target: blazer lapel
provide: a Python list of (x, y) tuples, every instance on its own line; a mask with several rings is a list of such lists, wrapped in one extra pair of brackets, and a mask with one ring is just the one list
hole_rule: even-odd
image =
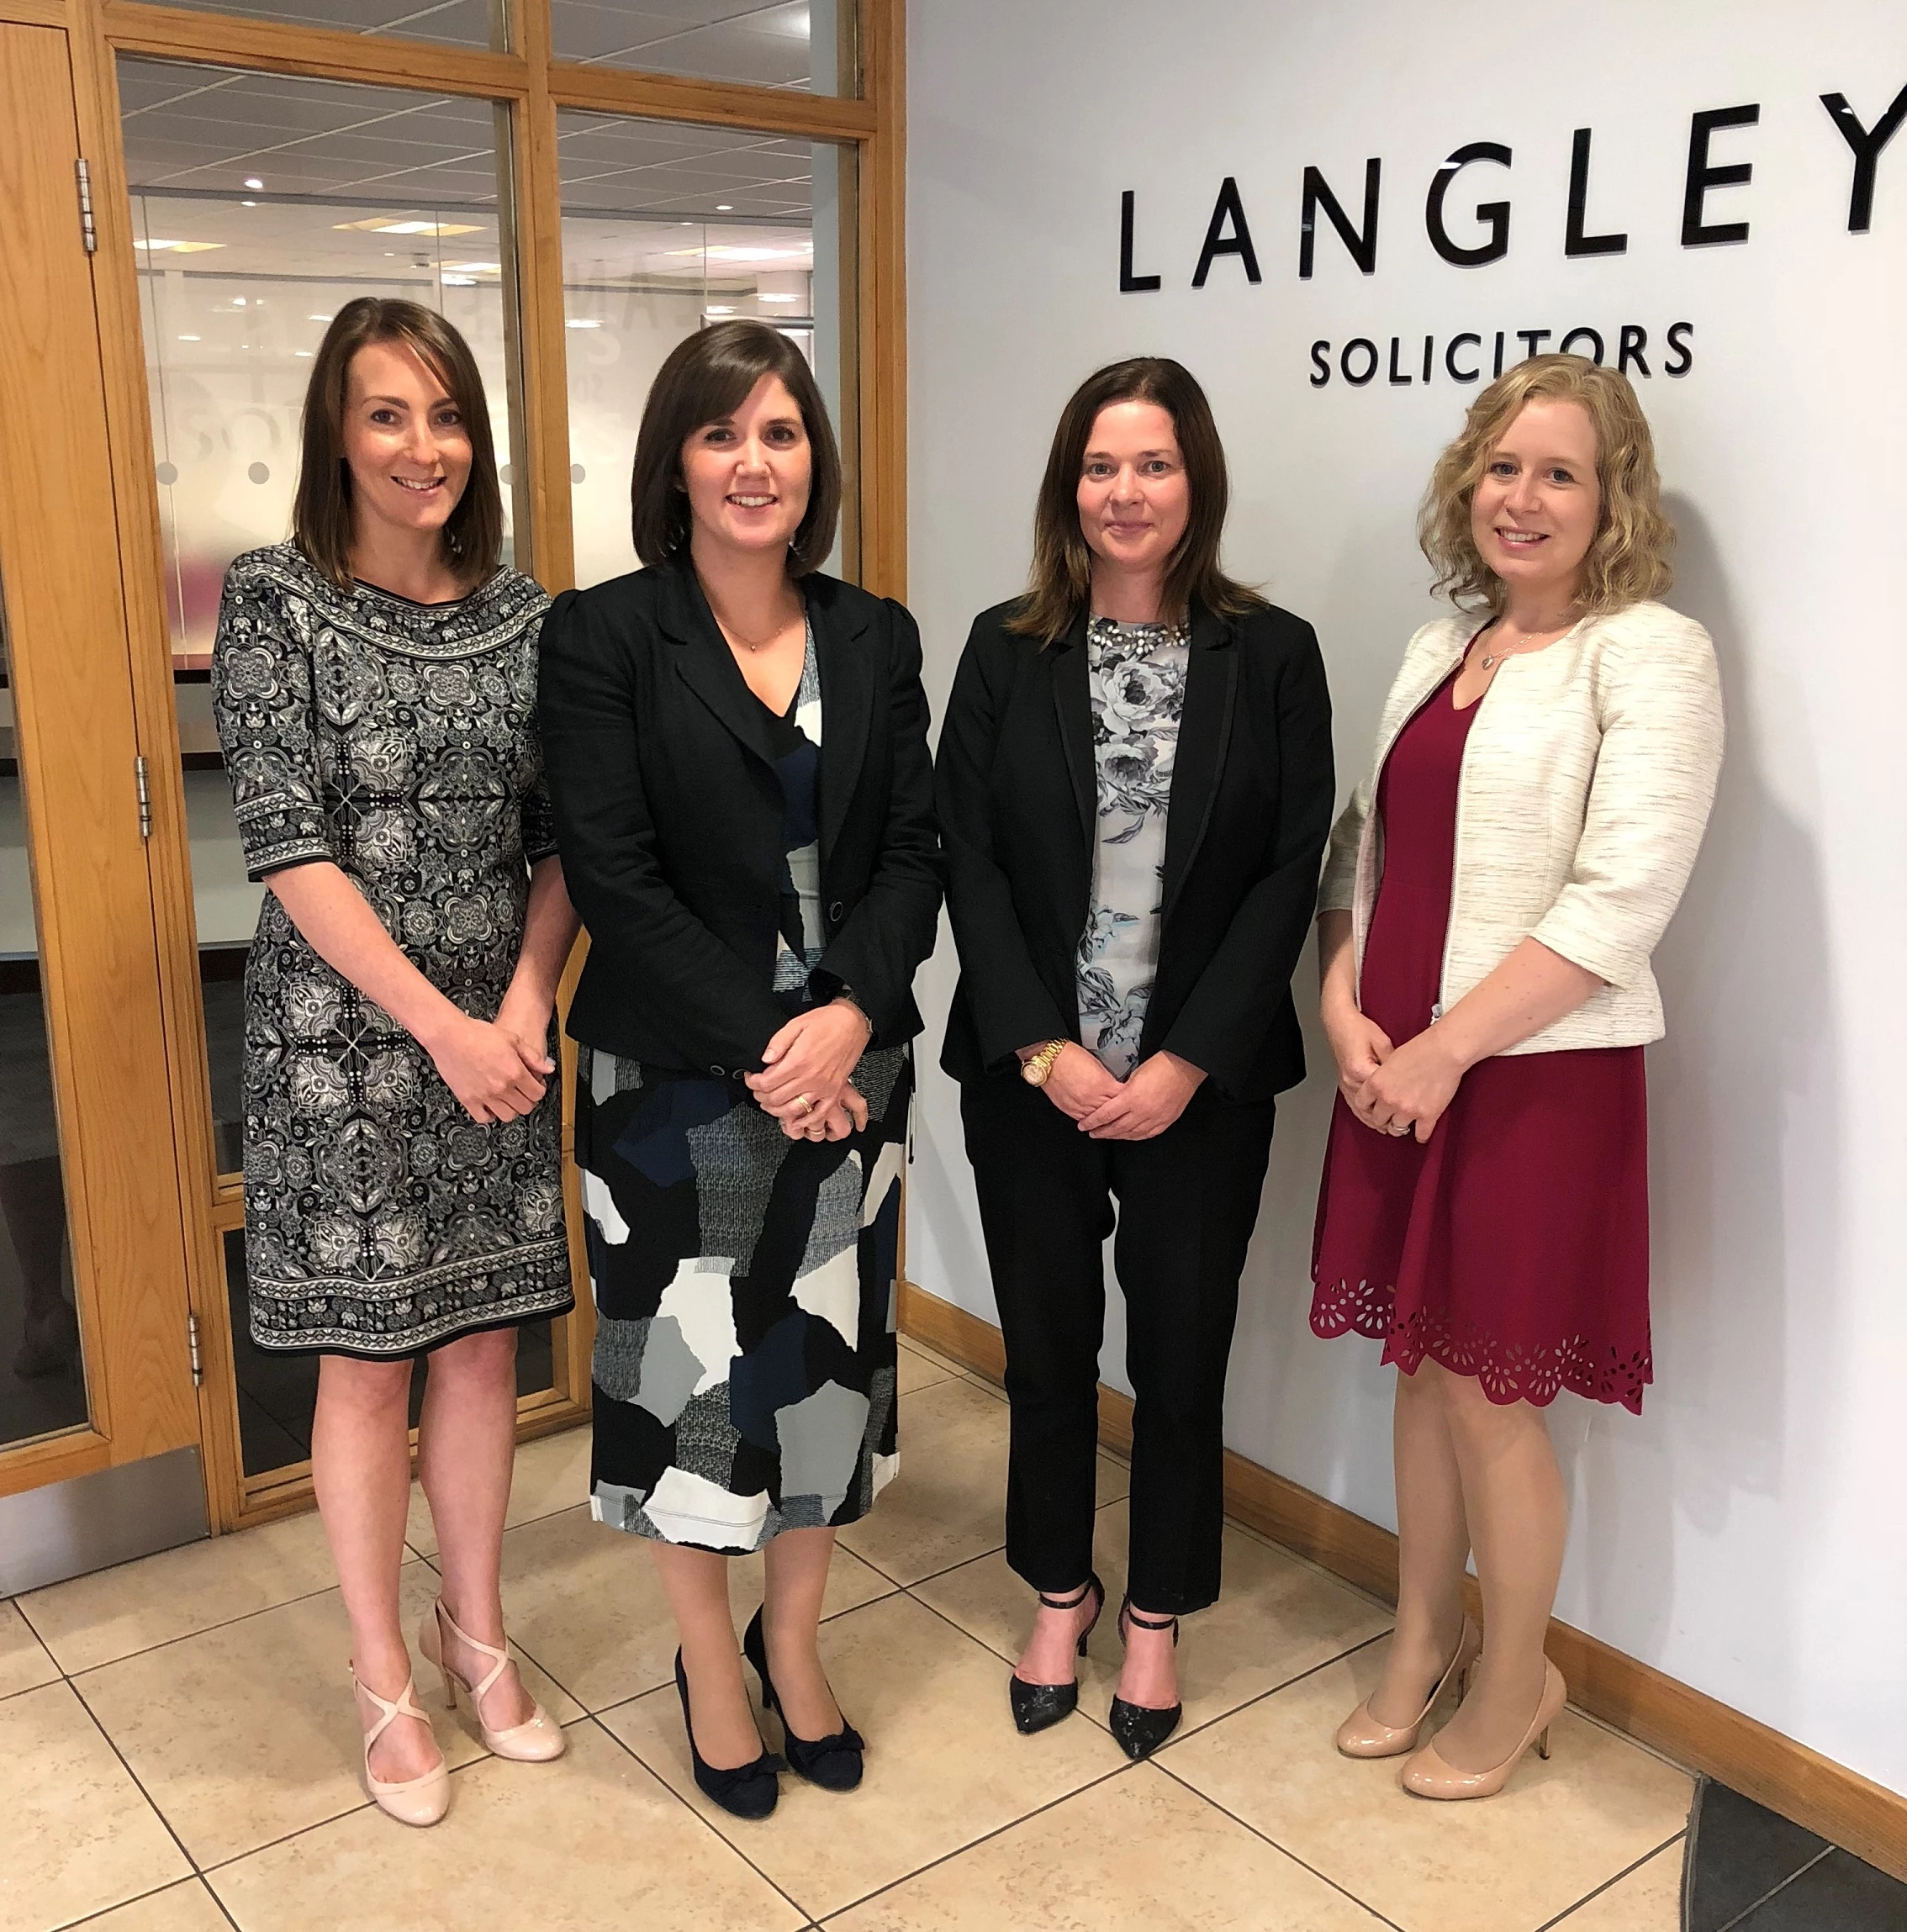
[(1075, 793), (1081, 835), (1088, 854), (1092, 851), (1096, 808), (1096, 770), (1092, 737), (1086, 618), (1081, 616), (1063, 637), (1048, 647), (1052, 660), (1051, 678), (1061, 744), (1070, 779)]
[(829, 579), (811, 580), (806, 587), (809, 619), (813, 628), (821, 690), (822, 721), (819, 770), (819, 841), (824, 863), (844, 821), (861, 768), (871, 726), (879, 675), (868, 639), (866, 617), (850, 618), (840, 608)]
[(732, 652), (716, 625), (691, 567), (682, 558), (670, 565), (670, 583), (658, 607), (659, 626), (679, 647), (676, 666), (681, 677), (726, 728), (749, 751), (773, 768), (775, 764), (763, 708), (749, 689)]
[(1195, 607), (1187, 661), (1186, 695), (1181, 718), (1169, 805), (1163, 870), (1162, 917), (1169, 917), (1207, 831), (1216, 796), (1233, 716), (1238, 659), (1228, 627), (1212, 613)]

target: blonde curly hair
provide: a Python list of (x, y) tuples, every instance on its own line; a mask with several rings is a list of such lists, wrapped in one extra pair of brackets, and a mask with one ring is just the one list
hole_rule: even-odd
[(1471, 534), (1471, 509), (1475, 490), (1499, 441), (1528, 403), (1536, 399), (1576, 402), (1585, 409), (1596, 434), (1601, 499), (1597, 531), (1583, 562), (1577, 606), (1586, 615), (1609, 612), (1665, 594), (1673, 579), (1669, 557), (1676, 534), (1662, 508), (1652, 437), (1638, 399), (1627, 377), (1576, 355), (1547, 355), (1529, 358), (1493, 381), (1470, 407), (1462, 431), (1437, 461), (1419, 512), (1418, 541), (1436, 575), (1434, 590), (1463, 609), (1500, 610), (1504, 586), (1482, 560)]

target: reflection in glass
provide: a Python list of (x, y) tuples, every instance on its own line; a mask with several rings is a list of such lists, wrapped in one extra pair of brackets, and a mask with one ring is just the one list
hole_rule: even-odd
[(853, 425), (842, 408), (854, 386), (843, 379), (852, 344), (852, 274), (844, 275), (839, 238), (853, 230), (853, 154), (827, 143), (600, 115), (568, 113), (558, 118), (576, 582), (584, 586), (635, 568), (629, 526), (628, 478), (643, 404), (658, 368), (677, 341), (728, 315), (766, 319), (797, 341), (811, 361), (842, 442), (850, 483), (843, 540), (829, 567), (843, 575), (853, 572)]
[[(439, 309), (472, 343), (492, 403), (498, 461), (509, 478), (511, 446), (504, 239), (509, 230), (499, 197), (496, 112), (486, 103), (267, 74), (124, 59), (119, 77), (158, 480), (167, 613), (189, 833), (218, 1169), (239, 1169), (240, 1001), (243, 963), (263, 889), (246, 880), (210, 710), (208, 668), (225, 571), (235, 555), (288, 535), (304, 386), (324, 330), (340, 305), (361, 293), (405, 297)], [(428, 12), (441, 26), (455, 8)]]
[(505, 45), (504, 0), (157, 0), (161, 5), (181, 6), (267, 21), (336, 29), (367, 35), (391, 35), (463, 47), (501, 48)]
[[(280, 1354), (258, 1349), (251, 1340), (247, 1327), (243, 1232), (232, 1229), (224, 1238), (228, 1304), (230, 1316), (244, 1474), (255, 1478), (309, 1460), (320, 1359), (309, 1354)], [(523, 1325), (518, 1331), (517, 1386), (520, 1396), (550, 1387), (552, 1377), (552, 1326), (547, 1321)], [(418, 1425), (428, 1371), (420, 1365), (414, 1372), (410, 1391), (409, 1423)]]
[(855, 0), (550, 0), (552, 51), (557, 59), (847, 96), (859, 92)]
[(31, 860), (18, 768), (11, 689), (3, 632), (0, 632), (0, 1447), (83, 1425), (88, 1419), (40, 966)]

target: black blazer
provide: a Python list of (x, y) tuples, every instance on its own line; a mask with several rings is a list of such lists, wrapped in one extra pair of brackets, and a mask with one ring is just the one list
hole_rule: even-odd
[[(1311, 626), (1274, 606), (1228, 620), (1194, 609), (1186, 686), (1167, 820), (1159, 967), (1140, 1043), (1140, 1057), (1166, 1048), (1206, 1071), (1212, 1085), (1238, 1101), (1265, 1099), (1302, 1080), (1305, 1058), (1289, 984), (1313, 914), (1320, 863), (1335, 803), (1330, 707), (1321, 653)], [(942, 1054), (944, 1070), (963, 1082), (1012, 1067), (1017, 1049), (1049, 1038), (1079, 1037), (1075, 954), (1090, 911), (1096, 805), (1084, 618), (1051, 647), (1005, 630), (1018, 604), (1007, 603), (977, 617), (955, 678), (938, 742), (937, 794), (948, 871), (948, 907), (962, 968)]]
[[(542, 626), (539, 699), (541, 742), (568, 888), (591, 939), (567, 1024), (572, 1037), (621, 1056), (726, 1077), (760, 1068), (762, 1050), (788, 1016), (772, 992), (779, 883), (784, 868), (784, 805), (762, 707), (747, 686), (685, 558), (557, 598)], [(821, 1000), (848, 986), (874, 1024), (875, 1045), (896, 1046), (921, 1030), (911, 981), (935, 942), (940, 883), (917, 627), (904, 607), (823, 575), (802, 579), (823, 688), (818, 817), (826, 951), (809, 984)]]

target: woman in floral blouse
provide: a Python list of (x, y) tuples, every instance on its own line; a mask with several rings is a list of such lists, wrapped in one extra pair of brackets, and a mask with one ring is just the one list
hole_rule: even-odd
[(1310, 626), (1223, 575), (1218, 562), (1228, 495), (1225, 461), (1203, 391), (1176, 362), (1141, 357), (1101, 369), (1080, 388), (1063, 412), (1038, 498), (1030, 590), (976, 619), (943, 720), (937, 777), (951, 916), (962, 966), (942, 1064), (963, 1086), (963, 1117), (1006, 1345), (1012, 1428), (1007, 1503), (1008, 1560), (1040, 1595), (1033, 1633), (1008, 1686), (1017, 1726), (1029, 1734), (1070, 1714), (1078, 1701), (1075, 1670), (1105, 1599), (1091, 1567), (1103, 1241), (1117, 1229), (1114, 1262), (1128, 1307), (1128, 1373), (1135, 1396), (1123, 1662), (1110, 1718), (1115, 1737), (1135, 1760), (1158, 1748), (1178, 1723), (1177, 1618), (1214, 1602), (1219, 1590), (1224, 1383), (1240, 1274), (1257, 1214), (1278, 1094), (1302, 1079), (1303, 1053), (1289, 984), (1307, 932), (1334, 800), (1329, 707), (1321, 656)]

